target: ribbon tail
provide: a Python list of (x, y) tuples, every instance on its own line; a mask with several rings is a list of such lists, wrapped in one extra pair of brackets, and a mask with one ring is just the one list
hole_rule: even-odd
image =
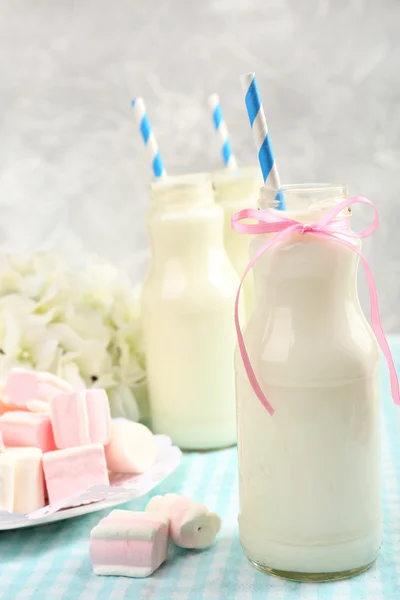
[(248, 272), (247, 268), (239, 286), (235, 302), (235, 323), (239, 348), (246, 373), (249, 381), (259, 400), (271, 416), (274, 414), (274, 409), (268, 401), (259, 384), (251, 363), (245, 344), (239, 321), (239, 309), (240, 293), (244, 279)]
[(395, 404), (400, 406), (400, 398), (399, 383), (397, 374), (391, 351), (382, 327), (379, 310), (378, 298), (374, 278), (371, 270), (365, 258), (357, 248), (357, 252), (362, 260), (370, 295), (371, 311), (371, 324), (380, 347), (385, 357), (389, 371), (392, 398)]
[(260, 386), (250, 360), (244, 340), (240, 324), (239, 315), (239, 309), (240, 295), (245, 278), (254, 265), (263, 254), (269, 249), (275, 245), (286, 236), (294, 232), (299, 230), (299, 226), (295, 225), (287, 228), (268, 240), (257, 251), (251, 259), (244, 272), (238, 290), (235, 301), (235, 323), (239, 348), (246, 373), (249, 381), (256, 395), (262, 404), (271, 416), (274, 414), (274, 410)]
[(371, 324), (377, 340), (388, 365), (392, 398), (395, 404), (400, 406), (400, 394), (398, 377), (390, 348), (383, 330), (380, 317), (378, 297), (374, 277), (372, 272), (366, 259), (360, 250), (353, 244), (343, 239), (319, 231), (316, 235), (325, 237), (346, 246), (358, 254), (362, 262), (367, 281), (370, 298), (370, 302)]

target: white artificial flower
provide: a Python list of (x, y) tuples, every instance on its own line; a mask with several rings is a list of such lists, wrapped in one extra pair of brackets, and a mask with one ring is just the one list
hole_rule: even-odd
[(126, 325), (116, 332), (113, 342), (115, 348), (119, 353), (118, 367), (122, 383), (131, 387), (144, 378), (145, 369), (144, 360), (144, 353), (142, 345), (142, 337), (140, 324), (136, 321)]
[(74, 390), (81, 390), (87, 387), (83, 379), (80, 374), (78, 366), (72, 361), (68, 362), (61, 359), (59, 361), (56, 375), (61, 378), (68, 382)]
[(16, 316), (21, 316), (30, 315), (34, 313), (35, 308), (36, 304), (34, 300), (24, 296), (17, 293), (12, 293), (0, 297), (0, 304), (1, 312), (8, 312)]
[(0, 267), (0, 296), (2, 296), (14, 293), (19, 293), (23, 287), (23, 277), (18, 273), (7, 268), (4, 268), (4, 264), (2, 269)]
[(93, 339), (98, 341), (106, 347), (110, 343), (111, 330), (110, 326), (104, 322), (104, 318), (98, 310), (80, 304), (69, 311), (65, 319), (65, 323), (71, 327), (82, 339)]
[(109, 391), (108, 395), (112, 417), (120, 417), (122, 416), (133, 421), (138, 421), (140, 416), (137, 403), (131, 389), (128, 386), (120, 385)]
[(16, 365), (23, 366), (31, 366), (35, 369), (41, 371), (52, 371), (54, 367), (54, 361), (58, 344), (57, 338), (48, 331), (45, 323), (41, 322), (34, 316), (31, 315), (27, 317), (18, 319), (15, 335), (8, 343), (3, 345), (3, 350), (7, 356), (13, 359)]
[(92, 258), (86, 268), (79, 271), (70, 271), (57, 254), (44, 252), (25, 256), (9, 255), (0, 259), (0, 382), (4, 380), (10, 369), (17, 365), (29, 367), (53, 373), (65, 379), (76, 389), (87, 387), (105, 388), (109, 395), (111, 404), (119, 407), (121, 416), (138, 419), (138, 410), (134, 391), (145, 386), (145, 366), (140, 319), (140, 287), (133, 288), (128, 277), (113, 266)]

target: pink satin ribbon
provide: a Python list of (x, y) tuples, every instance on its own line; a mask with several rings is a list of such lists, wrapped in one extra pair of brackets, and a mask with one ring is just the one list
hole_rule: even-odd
[[(306, 224), (284, 217), (282, 212), (276, 212), (251, 209), (242, 210), (232, 216), (232, 228), (240, 233), (251, 234), (276, 234), (265, 242), (254, 255), (246, 268), (239, 287), (235, 303), (235, 322), (239, 348), (247, 375), (254, 392), (268, 412), (273, 416), (274, 410), (268, 401), (258, 382), (246, 349), (239, 321), (239, 298), (244, 279), (250, 270), (262, 255), (269, 249), (288, 236), (294, 234), (308, 234), (321, 238), (326, 238), (347, 247), (358, 254), (362, 261), (368, 285), (370, 298), (371, 324), (380, 347), (386, 359), (389, 369), (392, 397), (395, 404), (400, 405), (399, 383), (390, 349), (383, 331), (380, 319), (377, 292), (372, 272), (364, 256), (356, 246), (342, 237), (362, 239), (367, 237), (375, 231), (379, 222), (379, 216), (376, 208), (373, 203), (364, 197), (357, 196), (345, 200), (337, 204), (318, 221), (312, 224)], [(370, 226), (361, 232), (355, 232), (347, 229), (348, 225), (348, 218), (336, 218), (343, 210), (357, 203), (369, 204), (374, 209), (374, 219)], [(258, 223), (246, 224), (239, 222), (245, 219), (256, 219)]]

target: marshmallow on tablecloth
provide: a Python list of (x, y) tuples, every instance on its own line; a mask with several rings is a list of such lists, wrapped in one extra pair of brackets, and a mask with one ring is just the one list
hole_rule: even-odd
[(102, 389), (92, 389), (64, 394), (60, 394), (51, 399), (50, 406), (50, 412), (56, 446), (61, 449), (96, 443), (104, 445), (108, 443), (110, 438), (110, 425), (111, 421), (109, 404), (106, 392)]
[(66, 381), (54, 375), (44, 372), (37, 372), (22, 368), (13, 368), (8, 377), (5, 388), (5, 394), (8, 401), (11, 405), (34, 410), (39, 410), (41, 405), (48, 402), (56, 395), (65, 392), (71, 392), (72, 388)]
[(181, 547), (186, 548), (204, 549), (210, 546), (213, 542), (221, 527), (221, 518), (215, 513), (210, 511), (205, 505), (193, 501), (188, 498), (173, 493), (169, 493), (164, 496), (156, 496), (151, 499), (146, 507), (145, 511), (158, 512), (169, 517), (170, 521), (170, 535), (175, 544)]
[(43, 413), (33, 413), (22, 411), (12, 411), (3, 414), (0, 418), (0, 431), (2, 435), (3, 441), (6, 447), (38, 447), (44, 452), (55, 450), (55, 446), (50, 416)]
[(104, 452), (104, 447), (100, 444), (92, 444), (81, 446), (48, 452), (43, 455), (43, 466), (50, 504), (84, 491), (89, 488), (96, 485), (109, 485), (109, 481)]
[(99, 575), (115, 575), (133, 577), (146, 577), (152, 574), (167, 558), (168, 544), (168, 518), (161, 514), (147, 512), (138, 512), (123, 510), (115, 510), (99, 522), (97, 526), (92, 529), (90, 537), (90, 557), (94, 574)]
[(105, 448), (105, 454), (108, 468), (111, 472), (135, 474), (145, 472), (154, 464), (157, 454), (157, 449), (154, 437), (151, 431), (145, 426), (141, 424), (121, 418), (111, 420), (111, 437), (109, 443)]
[(7, 448), (0, 456), (0, 510), (6, 510), (10, 512), (26, 514), (41, 508), (45, 505), (45, 490), (42, 463), (42, 451), (38, 448)]

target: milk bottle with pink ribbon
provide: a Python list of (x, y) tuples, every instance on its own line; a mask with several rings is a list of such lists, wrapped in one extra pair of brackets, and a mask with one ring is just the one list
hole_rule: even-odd
[[(377, 215), (367, 231), (357, 234), (351, 228), (351, 208), (352, 204), (373, 204), (363, 198), (348, 199), (345, 185), (282, 186), (287, 211), (271, 210), (271, 191), (266, 187), (261, 190), (258, 210), (245, 210), (234, 216), (233, 225), (236, 231), (253, 235), (248, 271), (253, 268), (255, 291), (253, 312), (243, 333), (236, 317), (239, 344), (235, 358), (236, 370), (240, 507), (239, 529), (242, 546), (248, 558), (259, 568), (276, 575), (298, 580), (321, 581), (349, 577), (366, 569), (376, 560), (382, 541), (380, 437), (379, 343), (389, 363), (393, 398), (399, 403), (398, 383), (389, 349), (380, 325), (376, 294), (371, 272), (361, 252), (360, 238), (369, 235), (377, 225)], [(371, 328), (360, 306), (357, 290), (357, 269), (360, 257), (366, 273), (371, 297)]]

